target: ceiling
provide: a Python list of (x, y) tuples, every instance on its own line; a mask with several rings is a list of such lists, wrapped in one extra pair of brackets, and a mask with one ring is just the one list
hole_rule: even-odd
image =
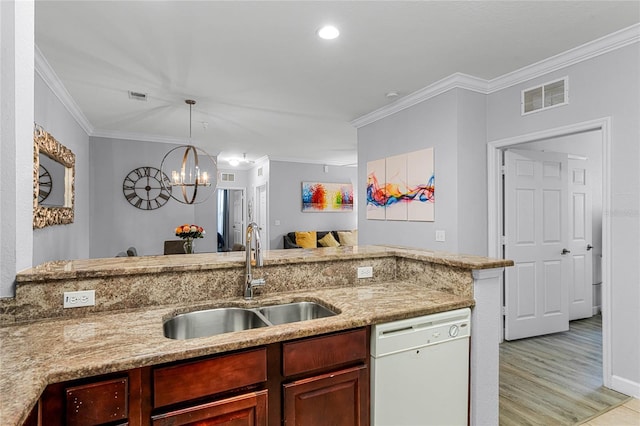
[[(189, 135), (189, 108), (184, 99), (197, 100), (192, 112), (192, 141), (213, 154), (219, 154), (219, 160), (245, 155), (252, 161), (267, 155), (273, 159), (347, 165), (356, 163), (356, 130), (349, 122), (392, 102), (384, 94), (394, 90), (401, 98), (457, 72), (489, 80), (640, 22), (640, 1), (271, 1), (36, 1), (36, 44), (90, 124), (91, 135), (147, 140), (186, 141)], [(329, 41), (319, 39), (315, 31), (328, 22), (340, 28), (340, 38)], [(129, 90), (148, 94), (148, 101), (128, 99)]]

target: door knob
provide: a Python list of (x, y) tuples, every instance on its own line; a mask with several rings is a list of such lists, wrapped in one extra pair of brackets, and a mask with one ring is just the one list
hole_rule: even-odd
[(590, 244), (588, 244), (586, 248), (587, 251), (592, 250), (590, 249), (595, 248)]
[(569, 250), (565, 248), (564, 247), (561, 253), (563, 255), (570, 253), (570, 250)]

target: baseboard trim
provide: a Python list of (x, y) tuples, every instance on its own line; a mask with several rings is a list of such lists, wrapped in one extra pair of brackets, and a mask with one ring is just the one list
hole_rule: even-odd
[(592, 309), (592, 315), (599, 315), (597, 314), (601, 313), (601, 306), (599, 305), (597, 306), (593, 306)]
[(613, 375), (611, 379), (611, 389), (616, 391), (636, 398), (640, 398), (640, 383), (634, 382), (630, 380), (617, 376)]

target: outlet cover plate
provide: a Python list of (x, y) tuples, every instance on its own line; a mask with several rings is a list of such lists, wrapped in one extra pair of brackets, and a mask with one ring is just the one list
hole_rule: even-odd
[(87, 290), (83, 291), (64, 292), (63, 301), (63, 308), (73, 308), (89, 306), (95, 306), (95, 290)]
[(373, 267), (371, 266), (367, 266), (363, 267), (358, 267), (357, 270), (357, 276), (359, 279), (364, 278), (372, 278), (373, 274)]
[(443, 230), (436, 230), (435, 233), (435, 241), (440, 242), (445, 242), (445, 231)]

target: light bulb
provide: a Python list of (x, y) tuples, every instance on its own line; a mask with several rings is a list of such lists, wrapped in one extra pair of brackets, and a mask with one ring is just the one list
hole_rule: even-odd
[(334, 39), (338, 37), (340, 33), (338, 29), (336, 27), (329, 25), (327, 25), (318, 30), (317, 33), (319, 37), (326, 40), (330, 40)]

